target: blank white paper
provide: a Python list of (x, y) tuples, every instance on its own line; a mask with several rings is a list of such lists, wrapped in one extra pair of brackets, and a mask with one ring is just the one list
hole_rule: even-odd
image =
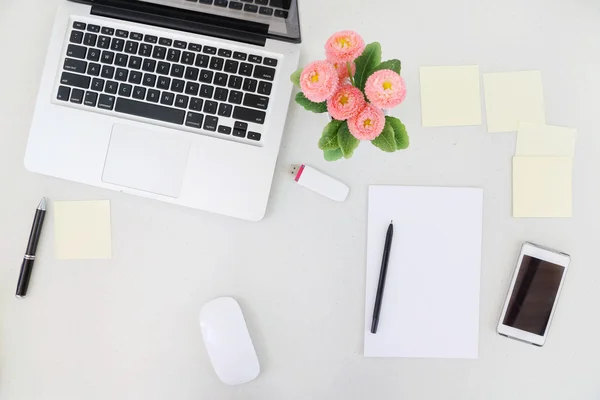
[[(369, 186), (368, 236), (364, 344), (364, 357), (464, 358), (473, 359), (478, 357), (480, 275), (481, 259), (483, 198), (483, 189), (473, 188)], [(386, 233), (390, 220), (394, 220), (394, 233), (378, 330), (376, 334), (370, 334), (373, 309), (379, 276)]]

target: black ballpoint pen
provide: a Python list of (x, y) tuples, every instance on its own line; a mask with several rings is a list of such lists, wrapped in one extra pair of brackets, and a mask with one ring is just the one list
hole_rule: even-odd
[(387, 271), (390, 254), (393, 235), (393, 221), (391, 221), (389, 226), (387, 230), (381, 267), (375, 302), (372, 320), (371, 333), (373, 334), (377, 333), (378, 326), (385, 285)]
[(36, 210), (34, 219), (27, 247), (21, 268), (16, 293), (16, 298), (24, 298), (26, 295), (35, 259), (35, 253), (39, 240), (45, 215), (46, 211), (46, 198), (42, 198)]

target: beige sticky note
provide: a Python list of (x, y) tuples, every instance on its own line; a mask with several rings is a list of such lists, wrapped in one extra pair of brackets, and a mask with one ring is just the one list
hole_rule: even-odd
[(564, 127), (546, 125), (542, 124), (535, 124), (527, 122), (521, 122), (519, 126), (515, 156), (538, 156), (561, 157), (573, 157), (574, 153), (576, 137), (576, 129)]
[(513, 157), (513, 216), (518, 218), (531, 217), (572, 217), (572, 157)]
[(55, 241), (57, 259), (107, 259), (112, 257), (111, 234), (110, 205), (108, 200), (102, 201), (54, 201)]
[(420, 72), (422, 124), (427, 127), (481, 125), (481, 106), (480, 87), (479, 66), (472, 66), (443, 66), (421, 67)]
[(540, 71), (524, 71), (520, 72), (483, 74), (488, 132), (506, 132), (517, 131), (520, 121), (525, 121), (533, 123), (544, 124), (545, 118), (542, 79)]

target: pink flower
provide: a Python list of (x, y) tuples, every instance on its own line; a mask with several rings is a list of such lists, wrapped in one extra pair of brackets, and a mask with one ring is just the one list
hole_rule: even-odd
[(333, 64), (327, 61), (315, 61), (306, 66), (303, 70), (300, 77), (300, 86), (305, 96), (310, 100), (317, 103), (325, 101), (333, 95), (339, 86), (339, 79), (338, 74)]
[(367, 80), (365, 86), (365, 93), (368, 99), (374, 106), (385, 109), (390, 109), (400, 104), (406, 98), (406, 86), (402, 77), (394, 71), (390, 70), (379, 70), (371, 75)]
[(381, 109), (377, 108), (371, 104), (367, 104), (357, 115), (348, 120), (348, 126), (351, 134), (360, 140), (373, 140), (381, 134), (385, 125), (385, 117), (383, 112)]
[(327, 108), (330, 115), (337, 120), (345, 120), (356, 115), (360, 111), (364, 108), (366, 102), (362, 93), (359, 89), (350, 85), (344, 85), (327, 101)]
[(335, 33), (328, 39), (325, 45), (325, 49), (328, 60), (336, 62), (347, 62), (354, 61), (357, 57), (361, 55), (365, 48), (365, 43), (361, 36), (356, 33), (357, 32), (347, 30)]
[[(333, 64), (336, 69), (337, 72), (340, 79), (340, 83), (343, 84), (345, 83), (346, 79), (350, 77), (349, 73), (348, 72), (348, 68), (347, 63), (343, 62), (334, 62)], [(354, 62), (350, 62), (350, 67), (352, 76), (354, 76), (356, 72), (356, 66)]]

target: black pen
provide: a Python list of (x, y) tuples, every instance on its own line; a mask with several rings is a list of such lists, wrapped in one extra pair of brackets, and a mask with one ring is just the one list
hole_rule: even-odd
[(387, 230), (381, 267), (375, 302), (372, 320), (371, 333), (374, 334), (377, 332), (381, 308), (385, 285), (387, 271), (390, 254), (393, 235), (393, 222), (392, 220)]
[(46, 198), (42, 198), (36, 210), (34, 219), (27, 247), (21, 268), (16, 293), (16, 298), (24, 298), (26, 295), (35, 259), (35, 253), (39, 240), (45, 215), (46, 211)]

